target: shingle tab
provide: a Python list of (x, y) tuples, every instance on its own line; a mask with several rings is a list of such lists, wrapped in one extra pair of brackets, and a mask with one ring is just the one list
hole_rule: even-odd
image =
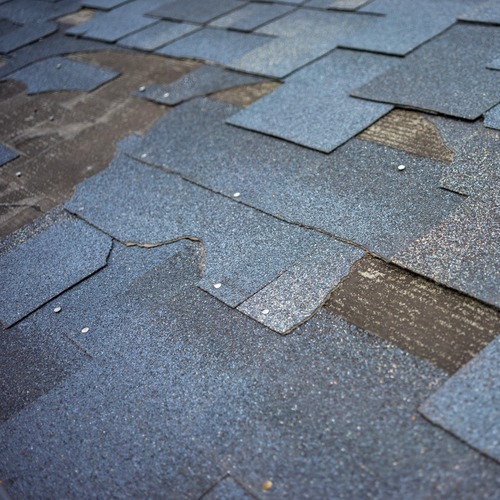
[(377, 55), (339, 49), (294, 74), (286, 80), (285, 84), (247, 109), (229, 118), (228, 123), (288, 140), (292, 142), (328, 153), (349, 140), (391, 110), (393, 106), (356, 99), (349, 96), (349, 91), (389, 69), (396, 62), (391, 58)]
[(4, 145), (0, 144), (0, 166), (1, 166), (9, 162), (18, 157), (19, 157), (19, 153)]
[(119, 45), (143, 50), (152, 51), (169, 43), (200, 28), (194, 24), (163, 21), (161, 21), (156, 24), (147, 27), (123, 38), (119, 41)]
[(4, 298), (0, 303), (0, 321), (8, 325), (15, 323), (60, 293), (106, 265), (106, 259), (111, 247), (111, 239), (82, 221), (75, 220), (55, 225), (24, 243), (0, 256), (1, 277), (0, 282), (0, 295)]
[(466, 24), (457, 24), (443, 34), (421, 47), (401, 61), (399, 65), (353, 92), (352, 95), (372, 100), (401, 105), (422, 110), (427, 110), (467, 119), (476, 119), (500, 100), (500, 73), (486, 69), (486, 65), (496, 56), (500, 42), (500, 32), (496, 27)]
[(435, 424), (442, 427), (481, 452), (500, 462), (500, 379), (498, 375), (498, 368), (500, 364), (500, 339), (493, 342), (434, 393), (420, 406), (419, 411)]
[(482, 2), (477, 6), (468, 11), (459, 17), (459, 19), (464, 21), (484, 23), (500, 25), (500, 3), (496, 0), (491, 0), (486, 2)]
[[(242, 202), (283, 219), (319, 229), (362, 245), (383, 256), (389, 257), (429, 230), (463, 201), (462, 196), (437, 188), (444, 168), (442, 163), (355, 139), (328, 155), (222, 123), (240, 108), (207, 99), (199, 99), (181, 105), (170, 112), (151, 129), (139, 147), (130, 152), (140, 160), (145, 153), (148, 162), (179, 173), (191, 181), (230, 196), (239, 191)], [(396, 168), (402, 163), (407, 168), (402, 172)]]
[[(308, 255), (311, 246), (329, 240), (327, 236), (296, 226), (288, 224), (183, 180), (177, 175), (170, 174), (123, 156), (118, 156), (110, 168), (80, 185), (76, 195), (65, 205), (71, 210), (122, 242), (153, 245), (174, 241), (184, 237), (195, 238), (203, 242), (206, 254), (206, 272), (200, 283), (201, 287), (230, 306), (235, 307), (259, 290), (298, 260)], [(124, 182), (130, 182), (130, 188), (124, 197)]]
[(34, 94), (44, 92), (62, 90), (72, 90), (91, 91), (118, 76), (119, 73), (92, 65), (61, 57), (54, 57), (36, 62), (27, 67), (10, 74), (8, 78), (23, 81), (27, 86), (27, 90), (29, 94)]
[(145, 98), (162, 104), (171, 105), (175, 105), (195, 97), (207, 95), (215, 92), (234, 87), (258, 83), (266, 80), (262, 78), (227, 70), (223, 68), (215, 66), (204, 66), (191, 72), (172, 83), (168, 84), (157, 84), (146, 87), (144, 91), (136, 92), (136, 96)]
[(57, 31), (57, 24), (50, 22), (44, 22), (46, 23), (33, 24), (29, 24), (18, 28), (0, 37), (0, 52), (5, 54), (30, 44), (36, 41)]

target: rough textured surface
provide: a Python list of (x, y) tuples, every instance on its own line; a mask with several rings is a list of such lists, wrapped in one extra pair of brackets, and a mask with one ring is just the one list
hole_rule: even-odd
[(54, 57), (34, 63), (27, 67), (10, 74), (9, 79), (20, 80), (26, 84), (28, 93), (31, 94), (60, 90), (72, 90), (91, 91), (117, 77), (119, 73), (69, 59), (60, 57)]
[(441, 135), (439, 128), (423, 114), (405, 110), (395, 109), (357, 136), (360, 139), (371, 141), (398, 149), (417, 155), (434, 159), (443, 163), (451, 163), (454, 158), (454, 152), (446, 143)]
[(0, 37), (0, 53), (8, 53), (36, 41), (41, 38), (49, 35), (53, 33), (57, 30), (57, 25), (47, 21), (46, 23), (32, 24), (20, 27), (1, 36)]
[(0, 18), (6, 18), (16, 23), (23, 24), (28, 23), (33, 27), (40, 23), (60, 17), (80, 9), (80, 0), (60, 0), (56, 2), (49, 2), (37, 0), (16, 0), (14, 1), (4, 2), (0, 7)]
[(217, 62), (228, 66), (232, 61), (241, 57), (248, 52), (267, 43), (270, 39), (269, 37), (251, 34), (246, 34), (213, 28), (203, 28), (203, 29), (174, 42), (156, 51), (157, 53), (175, 57), (183, 57), (200, 59)]
[(83, 24), (73, 27), (66, 31), (67, 34), (80, 35), (84, 35), (85, 37), (108, 42), (114, 42), (121, 38), (155, 23), (155, 19), (144, 16), (148, 11), (155, 7), (165, 3), (165, 0), (137, 0), (120, 6), (108, 12), (97, 15), (89, 21)]
[(418, 47), (442, 32), (454, 24), (457, 16), (469, 8), (472, 3), (468, 0), (441, 0), (437, 3), (433, 0), (375, 0), (362, 9), (363, 12), (381, 13), (384, 15), (376, 17), (370, 30), (359, 32), (347, 37), (343, 43), (345, 47), (397, 55), (406, 55)]
[(500, 24), (500, 3), (496, 0), (491, 0), (486, 2), (481, 2), (480, 5), (473, 8), (464, 14), (458, 18), (465, 21), (485, 23), (492, 24)]
[(282, 334), (288, 334), (296, 327), (309, 319), (324, 302), (331, 291), (348, 273), (352, 264), (362, 256), (363, 252), (357, 248), (338, 242), (329, 242), (313, 249), (304, 261), (296, 264), (239, 306), (238, 310), (258, 321), (275, 331)]
[(500, 327), (500, 314), (470, 298), (375, 258), (367, 256), (354, 265), (349, 275), (332, 293), (326, 307), (331, 311), (338, 314), (360, 327), (392, 342), (407, 351), (428, 359), (450, 372), (456, 371), (482, 349), (498, 334)]
[(228, 500), (233, 499), (252, 500), (256, 498), (256, 497), (248, 492), (232, 478), (229, 476), (220, 481), (204, 495), (202, 496), (200, 500)]
[[(350, 51), (336, 50), (331, 54), (297, 72), (286, 80), (285, 84), (270, 95), (260, 100), (249, 108), (231, 117), (228, 123), (271, 135), (324, 152), (330, 152), (356, 135), (391, 110), (392, 106), (356, 99), (349, 96), (349, 91), (389, 69), (394, 61), (387, 57)], [(328, 80), (328, 85), (323, 84)]]
[(498, 58), (488, 64), (488, 68), (498, 70), (500, 70), (500, 58)]
[(156, 24), (147, 27), (120, 40), (119, 44), (123, 46), (135, 48), (149, 51), (153, 51), (181, 37), (198, 29), (199, 27), (193, 24), (164, 21), (161, 21)]
[(469, 198), (462, 205), (460, 209), (452, 213), (427, 234), (419, 238), (406, 249), (394, 257), (394, 262), (402, 266), (492, 305), (500, 307), (500, 207), (497, 199), (481, 201), (475, 198)]
[(1, 277), (0, 282), (0, 294), (3, 298), (0, 307), (0, 321), (7, 325), (13, 324), (54, 297), (106, 265), (107, 256), (111, 247), (111, 239), (83, 222), (76, 220), (51, 227), (45, 232), (34, 237), (23, 244), (0, 256)]
[(15, 159), (19, 156), (19, 153), (18, 153), (10, 148), (1, 144), (0, 145), (0, 166), (1, 166)]
[[(431, 229), (463, 200), (461, 196), (437, 188), (444, 165), (365, 141), (353, 140), (338, 149), (329, 156), (260, 134), (253, 133), (222, 123), (239, 108), (207, 99), (199, 99), (180, 105), (154, 126), (141, 144), (131, 151), (136, 158), (180, 173), (189, 180), (230, 196), (239, 191), (242, 202), (283, 219), (319, 229), (357, 243), (388, 258)], [(406, 170), (398, 171), (399, 164), (405, 164)]]
[(230, 71), (220, 67), (214, 66), (204, 66), (193, 71), (174, 82), (169, 84), (157, 84), (147, 87), (144, 91), (135, 93), (135, 95), (163, 104), (170, 105), (175, 105), (195, 97), (211, 94), (221, 90), (239, 86), (253, 84), (264, 81), (262, 78)]
[(406, 57), (398, 66), (356, 90), (353, 95), (377, 101), (401, 105), (413, 108), (432, 111), (467, 119), (476, 119), (500, 100), (500, 73), (486, 69), (486, 65), (496, 56), (500, 42), (500, 34), (496, 28), (490, 26), (458, 24)]
[(232, 88), (220, 91), (210, 95), (210, 98), (218, 100), (242, 107), (247, 107), (257, 101), (257, 100), (270, 93), (280, 86), (279, 82), (268, 81), (264, 81), (266, 82)]
[(373, 22), (373, 16), (364, 16), (348, 13), (300, 9), (272, 22), (255, 32), (275, 37), (269, 40), (267, 44), (256, 48), (229, 62), (230, 66), (247, 72), (277, 77), (284, 77), (303, 66), (326, 54), (338, 46), (347, 35), (358, 31), (369, 30)]
[(500, 361), (500, 339), (495, 340), (475, 358), (465, 366), (430, 397), (420, 408), (420, 412), (434, 423), (444, 428), (483, 453), (500, 462), (500, 380), (498, 376), (498, 368)]
[[(330, 240), (327, 236), (283, 222), (185, 181), (178, 176), (149, 167), (129, 158), (118, 156), (111, 167), (101, 174), (80, 185), (76, 194), (66, 206), (72, 211), (121, 241), (138, 244), (156, 245), (184, 238), (192, 238), (202, 241), (206, 254), (206, 272), (200, 283), (201, 287), (227, 304), (235, 307), (255, 293), (300, 259), (305, 259), (312, 245)], [(128, 195), (124, 197), (123, 190), (124, 182), (129, 183)]]
[[(228, 472), (254, 494), (262, 494), (263, 481), (273, 481), (272, 496), (298, 498), (331, 496), (357, 498), (369, 496), (376, 478), (383, 478), (378, 487), (381, 496), (449, 498), (457, 489), (465, 496), (495, 497), (499, 484), (499, 467), (415, 414), (415, 407), (447, 376), (436, 368), (323, 312), (294, 335), (282, 338), (185, 283), (199, 274), (199, 256), (188, 249), (166, 259), (161, 249), (124, 249), (118, 245), (105, 270), (65, 295), (61, 305), (66, 315), (54, 315), (48, 307), (36, 313), (22, 327), (67, 332), (94, 358), (92, 362), (0, 427), (1, 440), (0, 471), (12, 496), (25, 497), (35, 490), (39, 496), (85, 497), (90, 481), (96, 495), (107, 496), (121, 492), (138, 497), (161, 496), (167, 491), (176, 498), (198, 498)], [(79, 334), (83, 319), (91, 331)]]
[(251, 31), (293, 10), (294, 6), (282, 4), (249, 3), (244, 5), (239, 9), (232, 12), (217, 19), (211, 23), (212, 27), (227, 28), (242, 31)]
[(326, 9), (343, 10), (356, 10), (372, 0), (310, 0), (305, 3), (306, 7), (322, 8)]
[(237, 0), (175, 0), (148, 13), (150, 15), (167, 19), (173, 19), (183, 21), (193, 22), (202, 24), (208, 22), (241, 6), (241, 2)]
[(484, 124), (486, 127), (493, 128), (499, 130), (500, 130), (500, 105), (497, 105), (489, 110), (489, 111), (485, 113), (484, 120)]

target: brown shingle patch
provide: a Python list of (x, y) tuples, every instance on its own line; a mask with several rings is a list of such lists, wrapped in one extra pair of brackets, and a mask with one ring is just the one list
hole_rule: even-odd
[(237, 87), (215, 93), (210, 96), (212, 98), (239, 106), (246, 107), (250, 105), (262, 97), (270, 93), (280, 85), (278, 82), (264, 82), (255, 84)]
[(396, 344), (403, 349), (431, 360), (444, 369), (450, 372), (456, 371), (489, 343), (500, 331), (500, 313), (475, 300), (412, 273), (368, 255), (353, 266), (349, 275), (333, 292), (326, 306), (331, 311), (342, 316), (354, 324)]
[(453, 161), (454, 153), (445, 143), (440, 133), (438, 128), (423, 115), (417, 112), (395, 109), (360, 134), (358, 138), (365, 140), (374, 142), (388, 146), (421, 156), (429, 158), (446, 163), (450, 163)]

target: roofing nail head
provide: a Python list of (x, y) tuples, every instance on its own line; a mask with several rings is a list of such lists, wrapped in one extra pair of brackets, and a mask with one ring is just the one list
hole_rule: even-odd
[(143, 153), (141, 156), (142, 159), (143, 157), (143, 159), (147, 157), (147, 153)]
[(241, 193), (237, 192), (236, 191), (233, 195), (234, 198), (236, 198), (240, 197)]
[(263, 311), (262, 309), (262, 314), (264, 315), (268, 315), (270, 311), (268, 309), (264, 309)]
[(84, 327), (83, 329), (82, 327), (81, 333), (88, 333), (89, 331), (89, 327)]
[(53, 311), (54, 313), (58, 313), (61, 312), (62, 308), (59, 306), (58, 306), (54, 308)]
[(54, 121), (54, 116), (50, 115), (52, 116), (49, 116), (49, 121)]
[(22, 175), (22, 173), (21, 172), (17, 172), (15, 173), (16, 177), (21, 177)]
[(397, 167), (399, 171), (402, 171), (406, 169), (406, 166), (404, 165), (400, 165)]
[(61, 62), (60, 64), (59, 62), (56, 66), (57, 69), (60, 69), (62, 66)]
[(141, 86), (139, 89), (140, 92), (144, 92), (146, 89), (146, 87), (145, 86)]
[(213, 285), (215, 289), (219, 289), (222, 285), (221, 283), (217, 283)]
[(167, 92), (163, 94), (164, 99), (165, 98), (169, 97), (169, 93)]

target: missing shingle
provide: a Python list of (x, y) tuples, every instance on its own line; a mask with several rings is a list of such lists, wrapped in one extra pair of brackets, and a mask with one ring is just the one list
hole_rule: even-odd
[(249, 106), (259, 99), (272, 92), (281, 85), (277, 82), (263, 82), (261, 83), (241, 86), (217, 92), (211, 95), (210, 97), (220, 101), (226, 102), (235, 105), (245, 107)]
[(489, 343), (498, 333), (500, 325), (500, 313), (475, 300), (378, 259), (369, 256), (362, 259), (354, 265), (349, 275), (332, 294), (326, 306), (331, 311), (344, 317), (356, 325), (394, 343), (403, 349), (431, 360), (444, 369), (450, 372), (456, 371)]
[(96, 11), (92, 9), (83, 8), (83, 9), (71, 14), (63, 16), (57, 19), (58, 22), (72, 26), (76, 26), (84, 23), (92, 19), (95, 15)]
[(396, 109), (389, 113), (359, 135), (359, 139), (370, 141), (408, 152), (414, 154), (446, 163), (451, 163), (454, 158), (454, 151), (447, 146), (436, 125), (431, 122), (421, 113), (406, 110)]

